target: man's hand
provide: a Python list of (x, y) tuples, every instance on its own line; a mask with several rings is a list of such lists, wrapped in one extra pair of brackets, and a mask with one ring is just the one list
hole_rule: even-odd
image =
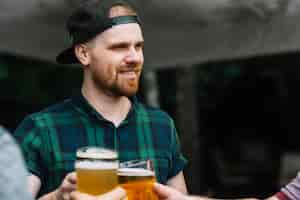
[(69, 200), (70, 198), (70, 193), (75, 190), (76, 190), (76, 182), (77, 178), (76, 177), (76, 173), (74, 172), (67, 174), (59, 188), (56, 189), (54, 193), (55, 197), (56, 200)]
[(155, 183), (154, 186), (154, 191), (158, 196), (160, 200), (189, 200), (189, 197), (186, 195), (178, 191), (177, 190), (167, 186), (161, 185), (163, 184)]
[[(221, 199), (212, 198), (201, 196), (192, 196), (186, 195), (170, 187), (163, 185), (160, 184), (155, 182), (153, 190), (158, 196), (160, 200), (223, 200)], [(255, 198), (244, 198), (242, 199), (235, 199), (238, 200), (259, 200)], [(268, 200), (278, 200), (273, 197), (271, 198), (266, 199)]]
[(102, 195), (98, 196), (94, 196), (86, 194), (81, 193), (77, 191), (72, 192), (70, 196), (70, 200), (121, 200), (125, 198), (126, 197), (126, 193), (124, 189), (120, 188), (117, 188), (113, 190), (112, 191)]

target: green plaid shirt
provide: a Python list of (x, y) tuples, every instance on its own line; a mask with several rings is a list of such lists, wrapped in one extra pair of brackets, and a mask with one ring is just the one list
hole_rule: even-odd
[(74, 171), (74, 165), (76, 149), (80, 147), (89, 145), (105, 147), (118, 150), (119, 156), (119, 160), (123, 161), (142, 158), (143, 159), (148, 158), (153, 160), (157, 178), (160, 183), (166, 183), (167, 180), (176, 175), (182, 170), (186, 164), (186, 160), (181, 153), (177, 133), (172, 119), (165, 113), (160, 110), (148, 107), (138, 102), (136, 98), (132, 98), (132, 107), (125, 120), (116, 128), (110, 121), (103, 118), (87, 101), (82, 95), (61, 102), (42, 111), (26, 117), (17, 129), (15, 135), (21, 146), (29, 171), (38, 176), (41, 180), (42, 184), (40, 195), (47, 193), (57, 188), (65, 176), (69, 172)]

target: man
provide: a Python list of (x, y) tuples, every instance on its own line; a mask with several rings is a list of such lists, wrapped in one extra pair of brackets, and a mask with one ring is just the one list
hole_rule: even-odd
[(152, 159), (157, 179), (160, 183), (168, 185), (186, 194), (186, 187), (182, 171), (186, 164), (186, 161), (181, 154), (177, 135), (173, 120), (165, 113), (157, 109), (147, 107), (139, 102), (135, 96), (138, 89), (140, 77), (144, 61), (143, 52), (144, 41), (140, 21), (133, 6), (128, 1), (108, 0), (86, 0), (82, 6), (71, 15), (66, 25), (72, 41), (72, 46), (58, 55), (57, 60), (60, 63), (70, 64), (81, 63), (83, 71), (83, 81), (81, 94), (37, 113), (28, 116), (17, 129), (15, 134), (22, 147), (31, 176), (29, 177), (34, 195), (38, 195), (41, 200), (52, 199), (61, 200), (68, 197), (70, 192), (76, 189), (76, 176), (69, 173), (74, 170), (75, 150), (80, 147), (90, 145), (95, 145), (117, 150), (119, 154), (120, 161), (139, 159)]
[(29, 192), (26, 179), (27, 171), (26, 172), (21, 152), (20, 152), (19, 148), (13, 139), (10, 135), (5, 129), (0, 126), (0, 186), (1, 184), (0, 191), (0, 199), (19, 200), (32, 200), (32, 197)]

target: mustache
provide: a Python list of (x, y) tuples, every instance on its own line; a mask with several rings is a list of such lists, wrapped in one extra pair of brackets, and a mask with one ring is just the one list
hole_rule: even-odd
[(143, 69), (139, 66), (128, 66), (124, 67), (120, 67), (117, 71), (118, 72), (122, 72), (120, 73), (124, 72), (122, 73), (129, 72), (136, 72), (136, 73), (141, 71)]

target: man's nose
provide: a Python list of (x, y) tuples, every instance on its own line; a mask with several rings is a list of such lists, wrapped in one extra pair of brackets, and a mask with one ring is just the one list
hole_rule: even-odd
[(138, 50), (134, 48), (130, 48), (127, 55), (126, 56), (125, 61), (128, 63), (137, 63), (141, 62), (143, 58), (143, 54), (141, 50)]

